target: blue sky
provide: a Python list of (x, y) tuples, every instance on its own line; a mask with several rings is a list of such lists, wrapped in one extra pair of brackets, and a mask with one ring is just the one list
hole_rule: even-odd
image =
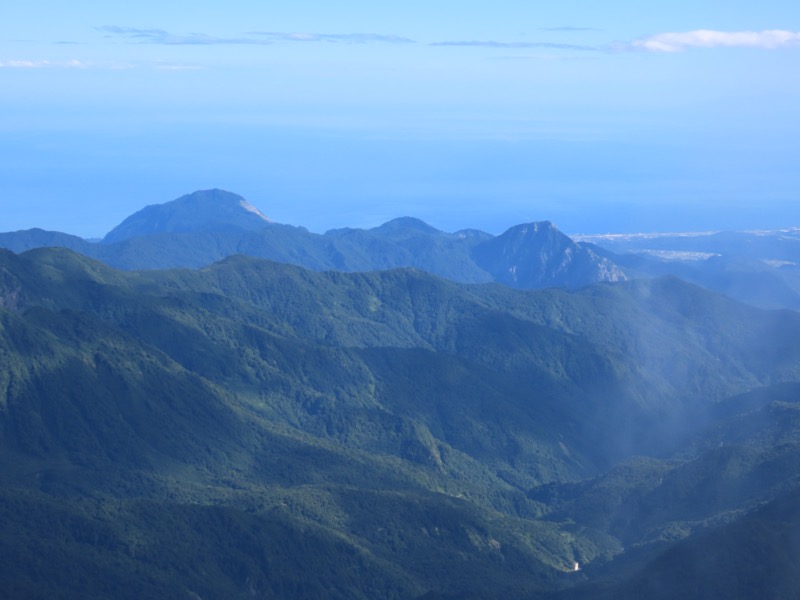
[(373, 226), (395, 216), (414, 215), (448, 231), (471, 226), (498, 233), (519, 222), (550, 219), (568, 233), (800, 227), (800, 4), (783, 0), (663, 3), (575, 1), (543, 6), (529, 1), (453, 2), (250, 2), (60, 2), (33, 0), (4, 7), (0, 36), (0, 231), (39, 227), (98, 237), (145, 204), (161, 203), (197, 189), (221, 187), (241, 194), (273, 219), (319, 231), (342, 226)]

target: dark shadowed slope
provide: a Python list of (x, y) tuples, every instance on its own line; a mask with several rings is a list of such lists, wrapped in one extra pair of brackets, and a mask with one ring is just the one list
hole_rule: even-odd
[(765, 598), (772, 600), (786, 600), (797, 597), (800, 583), (800, 491), (795, 489), (779, 496), (757, 510), (727, 524), (707, 529), (674, 545), (643, 564), (630, 564), (622, 582), (599, 584), (557, 595), (560, 600), (631, 600), (643, 598), (662, 600), (678, 598), (690, 600), (713, 600), (719, 598), (742, 600)]

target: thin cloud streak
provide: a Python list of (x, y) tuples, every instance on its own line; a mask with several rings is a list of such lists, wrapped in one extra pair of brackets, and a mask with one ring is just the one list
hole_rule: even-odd
[(341, 34), (297, 32), (267, 32), (257, 31), (247, 32), (244, 37), (220, 37), (203, 33), (192, 33), (185, 35), (176, 35), (161, 29), (145, 29), (115, 26), (103, 26), (95, 29), (110, 36), (117, 36), (148, 44), (177, 45), (267, 45), (279, 42), (320, 42), (361, 44), (372, 43), (388, 43), (399, 44), (416, 43), (411, 39), (401, 36), (370, 33), (355, 33)]
[(359, 44), (375, 42), (384, 43), (403, 44), (416, 43), (413, 39), (400, 36), (370, 33), (357, 33), (341, 34), (319, 33), (295, 32), (291, 33), (281, 32), (269, 32), (253, 31), (248, 34), (262, 36), (272, 42), (286, 41), (291, 42), (315, 42), (354, 43)]
[(557, 43), (539, 42), (508, 42), (486, 41), (446, 41), (428, 44), (431, 46), (446, 47), (478, 47), (489, 48), (512, 49), (539, 48), (544, 48), (565, 50), (596, 51), (599, 49), (592, 46)]
[(262, 45), (270, 43), (269, 41), (250, 38), (233, 38), (217, 37), (202, 33), (191, 33), (187, 35), (174, 35), (164, 30), (158, 29), (142, 29), (129, 27), (111, 26), (96, 27), (97, 30), (114, 36), (118, 36), (138, 41), (142, 43), (166, 45), (245, 45), (249, 44)]
[(91, 64), (76, 60), (60, 61), (38, 60), (0, 60), (0, 68), (27, 69), (61, 68), (72, 69), (83, 69), (92, 68)]
[(104, 62), (71, 60), (61, 61), (36, 59), (38, 60), (0, 60), (0, 69), (56, 69), (79, 70), (96, 70), (115, 71), (130, 70), (142, 68), (150, 68), (162, 71), (189, 71), (204, 70), (203, 66), (191, 64), (171, 63), (163, 61), (155, 61), (140, 63)]
[(601, 29), (590, 27), (568, 26), (562, 26), (558, 27), (547, 27), (541, 28), (542, 31), (559, 32), (591, 32), (602, 31)]
[(774, 49), (796, 47), (800, 47), (800, 32), (777, 30), (730, 32), (703, 29), (686, 32), (670, 32), (658, 34), (638, 39), (617, 49), (667, 53), (676, 53), (692, 48), (741, 48)]
[[(428, 47), (464, 47), (506, 49), (543, 49), (585, 52), (622, 52), (639, 51), (657, 53), (675, 53), (694, 48), (743, 48), (774, 49), (800, 47), (800, 32), (777, 30), (728, 32), (704, 29), (685, 32), (668, 32), (647, 36), (625, 43), (618, 43), (598, 46), (553, 42), (507, 42), (491, 40), (453, 40), (429, 42)], [(200, 33), (176, 35), (162, 29), (152, 28), (148, 29), (110, 25), (94, 28), (110, 37), (118, 37), (145, 44), (174, 45), (268, 45), (278, 43), (327, 43), (360, 44), (382, 43), (387, 44), (416, 44), (416, 40), (398, 35), (371, 33), (331, 33), (252, 31), (244, 33), (241, 37), (223, 37)], [(559, 32), (579, 32), (602, 31), (592, 27), (561, 26), (541, 28), (542, 31)], [(14, 61), (7, 61), (0, 66), (10, 67)], [(40, 60), (40, 66), (56, 66)]]

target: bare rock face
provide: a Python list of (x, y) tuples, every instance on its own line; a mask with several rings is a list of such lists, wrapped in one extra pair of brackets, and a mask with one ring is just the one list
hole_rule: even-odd
[(472, 253), (476, 263), (492, 275), (495, 281), (517, 288), (535, 288), (555, 286), (575, 287), (597, 282), (626, 280), (623, 271), (610, 261), (598, 255), (589, 248), (580, 245), (561, 232), (550, 221), (544, 221), (514, 226), (502, 234), (477, 246)]

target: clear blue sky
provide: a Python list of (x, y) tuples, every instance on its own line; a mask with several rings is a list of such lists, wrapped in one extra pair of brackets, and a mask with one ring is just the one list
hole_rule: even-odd
[(498, 233), (519, 222), (550, 219), (568, 233), (800, 226), (800, 4), (794, 0), (636, 2), (627, 0), (567, 1), (545, 7), (528, 0), (364, 2), (236, 2), (62, 2), (34, 1), (9, 3), (0, 22), (0, 231), (39, 227), (98, 237), (143, 205), (167, 201), (197, 189), (217, 187), (240, 193), (273, 219), (319, 231), (342, 226), (373, 226), (395, 216), (414, 215), (448, 231), (471, 226)]

